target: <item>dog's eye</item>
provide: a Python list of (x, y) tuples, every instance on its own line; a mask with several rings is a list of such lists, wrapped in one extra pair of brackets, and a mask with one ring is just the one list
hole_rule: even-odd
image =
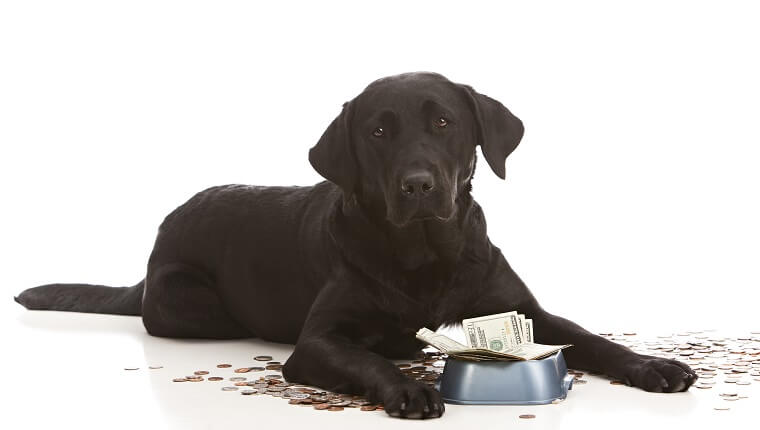
[(381, 137), (384, 135), (384, 131), (383, 128), (380, 127), (376, 127), (372, 133), (373, 136), (377, 137)]
[(444, 117), (440, 117), (435, 121), (435, 125), (440, 128), (444, 128), (445, 127), (449, 124), (449, 120)]

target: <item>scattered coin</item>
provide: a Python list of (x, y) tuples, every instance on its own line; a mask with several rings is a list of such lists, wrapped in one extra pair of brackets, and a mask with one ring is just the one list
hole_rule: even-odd
[(625, 385), (625, 382), (617, 380), (613, 380), (609, 382), (611, 383), (609, 384), (614, 385)]
[(148, 366), (149, 369), (154, 370), (163, 368), (163, 366)]
[(195, 376), (196, 375), (205, 375), (209, 374), (209, 372), (204, 370), (194, 371)]
[(333, 406), (327, 403), (321, 403), (313, 406), (315, 410), (326, 410)]
[(220, 389), (223, 391), (236, 391), (240, 388), (233, 386), (227, 386)]
[(520, 417), (518, 418), (525, 419), (531, 419), (536, 418), (536, 415), (532, 414), (523, 414), (518, 416)]
[(243, 395), (250, 395), (258, 393), (258, 391), (254, 389), (245, 389), (247, 390), (242, 390), (241, 393)]
[(223, 363), (221, 364), (217, 364), (216, 368), (227, 368), (231, 367), (231, 364)]
[(245, 381), (248, 379), (244, 377), (230, 377), (229, 380), (235, 382)]
[(175, 378), (174, 377), (173, 382), (187, 382), (187, 379), (185, 378)]
[(266, 355), (260, 355), (262, 356), (258, 356), (254, 357), (254, 360), (259, 361), (272, 361), (274, 357)]
[(220, 381), (224, 379), (223, 377), (212, 376), (207, 378), (208, 381)]
[(366, 406), (361, 406), (360, 409), (362, 411), (374, 411), (377, 409), (377, 405), (364, 405)]
[(343, 407), (337, 406), (331, 406), (326, 410), (331, 411), (343, 411), (344, 409)]
[(137, 370), (139, 370), (139, 367), (125, 367), (124, 370), (132, 371)]

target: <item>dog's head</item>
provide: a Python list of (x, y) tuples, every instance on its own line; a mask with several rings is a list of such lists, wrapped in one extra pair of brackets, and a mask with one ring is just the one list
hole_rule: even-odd
[(432, 219), (446, 222), (455, 214), (455, 200), (460, 193), (467, 190), (475, 168), (475, 147), (479, 144), (491, 169), (501, 178), (505, 177), (505, 160), (521, 140), (524, 130), (521, 121), (499, 102), (477, 92), (468, 86), (454, 83), (439, 74), (429, 73), (408, 73), (380, 79), (372, 83), (354, 99), (344, 104), (342, 111), (329, 126), (317, 144), (310, 150), (309, 159), (312, 165), (322, 176), (341, 187), (347, 201), (355, 197), (359, 202), (385, 210), (385, 218), (396, 226), (402, 226), (414, 221)]

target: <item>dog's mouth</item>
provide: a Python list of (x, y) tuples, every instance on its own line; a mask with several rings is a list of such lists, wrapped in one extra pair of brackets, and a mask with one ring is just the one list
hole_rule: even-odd
[(440, 205), (434, 209), (424, 206), (413, 208), (407, 206), (394, 210), (388, 205), (387, 220), (396, 227), (404, 227), (417, 222), (434, 222), (445, 223), (451, 221), (454, 217), (456, 211), (453, 203), (446, 205)]

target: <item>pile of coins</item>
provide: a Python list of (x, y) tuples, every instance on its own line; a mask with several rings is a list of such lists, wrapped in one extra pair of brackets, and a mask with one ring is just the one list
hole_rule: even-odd
[[(319, 388), (285, 381), (280, 373), (270, 373), (254, 379), (243, 376), (227, 376), (226, 378), (232, 385), (221, 387), (221, 391), (230, 392), (238, 392), (242, 395), (250, 396), (257, 395), (267, 395), (288, 400), (288, 404), (312, 407), (317, 410), (342, 411), (346, 408), (356, 408), (362, 411), (384, 411), (383, 405), (371, 402), (362, 396), (330, 392)], [(403, 375), (428, 385), (434, 385), (441, 373), (445, 364), (444, 355), (436, 351), (431, 352), (420, 352), (414, 360), (396, 365)], [(274, 357), (262, 355), (254, 357), (254, 361), (267, 361), (265, 366), (250, 366), (233, 369), (233, 374), (244, 374), (268, 371), (280, 372), (282, 368), (282, 363), (278, 361), (271, 361)], [(190, 375), (172, 379), (173, 382), (200, 382), (204, 381), (217, 382), (226, 380), (224, 376), (207, 376), (211, 372), (204, 370), (199, 370)], [(233, 366), (228, 363), (217, 364), (217, 369), (229, 369)]]
[[(728, 402), (732, 402), (750, 397), (746, 393), (742, 393), (740, 387), (750, 385), (754, 382), (760, 382), (760, 331), (752, 331), (748, 335), (732, 338), (715, 335), (713, 331), (690, 331), (658, 336), (655, 339), (643, 340), (637, 338), (635, 332), (627, 332), (620, 335), (609, 333), (599, 333), (610, 340), (627, 346), (636, 352), (659, 357), (679, 360), (689, 365), (699, 376), (693, 387), (699, 390), (713, 390), (717, 395), (715, 410), (729, 410)], [(624, 384), (619, 381), (611, 381), (612, 384)]]
[[(679, 360), (688, 364), (696, 371), (699, 377), (693, 388), (715, 391), (718, 402), (714, 410), (730, 410), (729, 403), (748, 398), (739, 388), (760, 381), (760, 331), (753, 331), (748, 335), (735, 338), (716, 336), (710, 331), (689, 331), (640, 340), (635, 332), (624, 332), (620, 334), (600, 333), (603, 337), (626, 346), (638, 353)], [(281, 375), (282, 363), (267, 355), (260, 355), (253, 358), (262, 364), (232, 369), (229, 363), (217, 364), (217, 372), (233, 372), (230, 376), (209, 376), (209, 371), (199, 370), (188, 376), (174, 378), (173, 382), (216, 382), (227, 381), (233, 384), (221, 387), (222, 391), (239, 393), (246, 396), (267, 395), (288, 400), (289, 404), (311, 407), (317, 410), (342, 411), (347, 408), (356, 408), (362, 411), (383, 411), (383, 405), (371, 402), (362, 396), (330, 392), (319, 388), (285, 381)], [(427, 351), (418, 354), (414, 360), (397, 364), (400, 372), (409, 378), (431, 386), (435, 385), (443, 370), (447, 356), (437, 351)], [(581, 371), (570, 369), (568, 373), (574, 375), (574, 386), (589, 383)], [(241, 375), (267, 371), (272, 372), (254, 379)], [(523, 414), (518, 418), (527, 419), (535, 418), (534, 414)], [(623, 381), (611, 380), (611, 385), (625, 385)], [(125, 368), (125, 370), (136, 370), (139, 368)], [(150, 366), (157, 369), (162, 366)]]

